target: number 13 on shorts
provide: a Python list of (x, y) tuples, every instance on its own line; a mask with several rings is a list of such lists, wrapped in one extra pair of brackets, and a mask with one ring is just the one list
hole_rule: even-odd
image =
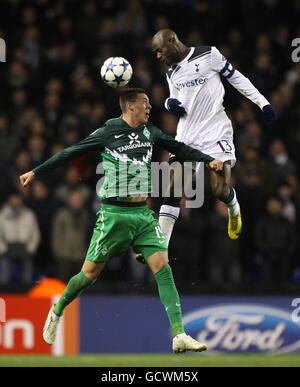
[(217, 142), (217, 143), (223, 152), (228, 153), (232, 153), (233, 149), (233, 148), (229, 141), (227, 140), (221, 140)]

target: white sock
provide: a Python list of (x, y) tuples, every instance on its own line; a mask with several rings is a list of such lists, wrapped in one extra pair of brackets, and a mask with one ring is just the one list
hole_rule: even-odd
[(173, 229), (175, 223), (179, 216), (180, 210), (180, 208), (167, 205), (162, 205), (160, 209), (159, 220), (159, 222), (161, 229), (165, 236), (168, 244), (169, 244)]
[(240, 206), (237, 200), (237, 198), (235, 190), (232, 188), (234, 192), (234, 196), (231, 202), (227, 203), (226, 206), (228, 207), (229, 215), (233, 217), (238, 215), (240, 211)]

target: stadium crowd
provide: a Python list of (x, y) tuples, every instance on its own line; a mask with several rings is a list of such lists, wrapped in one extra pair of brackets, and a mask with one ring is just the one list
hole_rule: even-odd
[[(161, 28), (174, 28), (186, 45), (214, 45), (265, 95), (276, 109), (278, 115), (275, 124), (270, 127), (264, 125), (257, 107), (224, 82), (226, 90), (225, 105), (228, 114), (233, 121), (238, 162), (233, 171), (233, 183), (238, 193), (243, 215), (243, 235), (235, 242), (227, 237), (227, 209), (219, 202), (214, 202), (208, 184), (205, 185), (205, 204), (200, 209), (183, 209), (170, 243), (170, 259), (180, 291), (288, 291), (300, 286), (299, 208), (300, 204), (299, 178), (300, 148), (300, 64), (292, 62), (292, 40), (299, 35), (300, 1), (262, 1), (148, 0), (142, 1), (44, 0), (26, 1), (0, 1), (0, 36), (6, 40), (7, 61), (0, 66), (0, 287), (19, 282), (30, 285), (42, 276), (56, 276), (65, 281), (80, 268), (91, 234), (91, 229), (99, 203), (95, 193), (97, 154), (79, 158), (69, 163), (66, 168), (57, 170), (36, 180), (30, 188), (21, 188), (18, 176), (30, 170), (58, 151), (77, 142), (98, 128), (109, 118), (120, 115), (117, 90), (109, 88), (100, 79), (100, 66), (109, 56), (123, 56), (131, 62), (134, 72), (130, 86), (144, 88), (149, 94), (152, 105), (151, 121), (174, 136), (178, 119), (164, 109), (164, 101), (168, 94), (164, 65), (158, 63), (150, 48), (151, 36)], [(130, 253), (110, 262), (103, 279), (110, 291), (126, 280), (134, 288), (138, 282), (147, 287), (151, 281), (144, 267), (135, 263)], [(168, 155), (156, 148), (155, 160), (166, 160)], [(149, 200), (154, 209), (159, 209), (160, 200)]]

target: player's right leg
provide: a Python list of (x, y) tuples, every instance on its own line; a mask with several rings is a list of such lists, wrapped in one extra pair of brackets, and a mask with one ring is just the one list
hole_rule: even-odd
[(102, 204), (101, 208), (97, 214), (97, 219), (84, 264), (80, 273), (71, 278), (64, 292), (56, 305), (50, 309), (44, 328), (43, 337), (48, 344), (53, 344), (56, 336), (60, 316), (62, 316), (64, 309), (87, 288), (94, 283), (103, 269), (106, 263), (111, 257), (116, 256), (120, 253), (127, 250), (131, 242), (130, 229), (131, 219), (136, 217), (134, 213), (129, 216), (130, 208), (118, 208), (118, 206)]
[(59, 321), (62, 315), (65, 308), (86, 289), (95, 282), (104, 267), (105, 263), (99, 263), (91, 262), (86, 260), (83, 265), (82, 270), (76, 275), (72, 277), (68, 283), (66, 288), (57, 303), (50, 308), (43, 330), (43, 337), (45, 341), (49, 344), (53, 344), (55, 341), (58, 329)]

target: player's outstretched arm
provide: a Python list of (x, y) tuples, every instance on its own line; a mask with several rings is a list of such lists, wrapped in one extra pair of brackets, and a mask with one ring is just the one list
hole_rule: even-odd
[(53, 156), (40, 165), (33, 169), (33, 173), (37, 176), (43, 173), (61, 166), (65, 164), (69, 161), (83, 154), (87, 153), (91, 150), (96, 148), (101, 149), (105, 146), (104, 137), (104, 128), (100, 128), (93, 132), (92, 134), (81, 141), (57, 153)]
[(232, 86), (236, 88), (239, 92), (249, 99), (254, 103), (259, 106), (263, 113), (263, 118), (266, 124), (270, 124), (274, 121), (276, 117), (276, 113), (274, 108), (269, 102), (255, 87), (248, 78), (241, 73), (235, 69), (233, 76), (228, 79)]
[(26, 173), (21, 175), (20, 178), (20, 182), (23, 187), (26, 187), (33, 179), (34, 181), (35, 175), (34, 171), (30, 171)]
[(275, 110), (268, 100), (259, 92), (249, 79), (240, 72), (234, 68), (231, 64), (219, 51), (216, 47), (212, 47), (212, 52), (211, 61), (213, 70), (218, 72), (239, 92), (258, 106), (259, 106), (263, 113), (264, 120), (267, 124), (271, 124), (275, 120), (276, 116)]

